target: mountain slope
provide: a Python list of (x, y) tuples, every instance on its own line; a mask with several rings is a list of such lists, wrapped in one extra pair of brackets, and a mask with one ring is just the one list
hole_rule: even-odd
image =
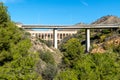
[[(105, 29), (95, 30), (95, 32), (93, 33), (97, 34), (93, 36), (96, 36), (97, 35), (98, 38), (97, 39), (95, 38), (93, 38), (97, 40), (98, 43), (95, 43), (91, 46), (95, 47), (91, 50), (91, 53), (105, 53), (108, 49), (107, 45), (108, 47), (109, 45), (109, 49), (112, 48), (114, 48), (112, 47), (116, 45), (116, 42), (118, 47), (120, 44), (120, 29), (119, 28), (117, 29)], [(92, 23), (90, 24), (120, 24), (120, 18), (116, 16), (112, 16), (108, 15), (109, 16), (104, 16)]]
[(99, 19), (96, 21), (91, 24), (120, 24), (120, 18), (116, 16), (108, 15), (106, 16), (104, 16)]

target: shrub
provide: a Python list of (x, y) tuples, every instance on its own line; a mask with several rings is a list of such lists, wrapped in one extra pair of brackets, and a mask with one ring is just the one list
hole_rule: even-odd
[(110, 80), (112, 79), (119, 80), (120, 78), (119, 79), (120, 72), (119, 68), (120, 70), (120, 60), (116, 59), (118, 58), (118, 55), (113, 53), (109, 54), (111, 53), (106, 53), (104, 54), (96, 54), (86, 55), (81, 58), (77, 61), (75, 62), (74, 67), (75, 70), (78, 71), (79, 75), (79, 78), (77, 79), (82, 80), (89, 80), (87, 79), (92, 80)]
[(49, 47), (53, 46), (53, 42), (50, 40), (45, 41), (47, 40), (43, 40), (39, 38), (39, 41), (45, 44)]
[(83, 54), (81, 57), (74, 62), (73, 67), (66, 67), (66, 69), (65, 69), (58, 74), (55, 78), (55, 80), (118, 80), (120, 79), (119, 74), (120, 76), (120, 59), (118, 54), (114, 53), (107, 53), (103, 54), (88, 54), (90, 55), (86, 54), (88, 55)]
[(100, 41), (103, 42), (105, 40), (106, 36), (105, 35), (101, 35), (103, 36), (100, 36)]
[(42, 75), (43, 79), (48, 80), (53, 80), (53, 79), (57, 73), (57, 67), (55, 65), (49, 64), (48, 64), (46, 68), (42, 73)]
[(110, 29), (103, 29), (102, 32), (103, 34), (107, 34), (110, 33)]
[(116, 46), (115, 47), (114, 45), (113, 50), (115, 53), (119, 53), (120, 55), (120, 45)]
[(64, 61), (65, 65), (69, 66), (73, 66), (72, 65), (77, 58), (79, 58), (80, 54), (82, 54), (84, 50), (83, 49), (83, 48), (80, 43), (79, 39), (75, 38), (71, 38), (73, 39), (68, 40), (66, 44), (63, 45), (63, 51), (62, 51), (64, 55), (63, 59), (63, 63)]
[(51, 64), (55, 64), (55, 62), (51, 52), (47, 51), (48, 52), (41, 52), (40, 54), (40, 58), (47, 63)]
[(78, 78), (77, 73), (75, 70), (71, 70), (69, 69), (64, 71), (63, 71), (58, 74), (54, 79), (55, 80), (78, 80), (77, 76)]

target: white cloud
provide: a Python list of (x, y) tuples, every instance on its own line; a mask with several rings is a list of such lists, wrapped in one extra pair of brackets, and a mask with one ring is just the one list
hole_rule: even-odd
[(81, 1), (81, 2), (84, 6), (88, 6), (88, 3), (84, 1)]

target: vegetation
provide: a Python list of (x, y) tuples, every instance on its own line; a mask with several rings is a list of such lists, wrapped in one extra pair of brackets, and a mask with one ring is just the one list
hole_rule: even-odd
[(64, 55), (63, 59), (63, 63), (67, 66), (73, 66), (74, 61), (81, 55), (79, 54), (83, 54), (83, 46), (82, 48), (79, 40), (80, 39), (75, 38), (71, 38), (71, 39), (67, 41), (67, 43), (63, 45), (63, 47), (62, 51)]
[[(27, 33), (23, 30), (16, 27), (15, 23), (11, 21), (10, 17), (7, 12), (7, 8), (2, 4), (4, 3), (0, 3), (0, 80), (50, 80), (118, 80), (120, 79), (119, 74), (120, 76), (120, 44), (115, 45), (113, 44), (106, 44), (101, 46), (106, 50), (106, 52), (102, 54), (98, 53), (94, 54), (90, 53), (91, 54), (85, 54), (84, 51), (84, 47), (85, 41), (84, 30), (80, 30), (76, 35), (70, 36), (64, 39), (62, 44), (59, 46), (60, 50), (63, 54), (63, 56), (61, 64), (57, 65), (56, 66), (55, 60), (51, 52), (49, 51), (40, 51), (35, 53), (35, 51), (31, 51), (31, 49), (30, 49), (32, 45), (30, 40), (29, 33)], [(91, 38), (93, 44), (103, 43), (104, 40), (104, 42), (109, 38), (107, 37), (113, 36), (114, 32), (116, 36), (120, 34), (120, 29), (102, 29), (100, 30), (92, 30)], [(45, 43), (49, 46), (51, 46), (51, 42), (47, 42), (40, 40), (40, 41)], [(99, 35), (95, 33), (100, 32)], [(107, 18), (104, 19), (107, 20)]]
[(24, 32), (18, 28), (16, 26), (11, 20), (10, 17), (7, 12), (7, 8), (2, 4), (4, 3), (0, 3), (0, 79), (5, 80), (16, 80), (20, 79), (24, 80), (37, 79), (39, 78), (34, 69), (34, 67), (36, 59), (36, 55), (31, 52), (29, 52), (29, 50), (31, 46), (30, 38), (29, 40), (28, 37), (24, 37), (27, 36), (25, 32)]
[[(107, 54), (100, 54), (88, 55), (81, 58), (80, 60), (76, 61), (76, 63), (74, 67), (76, 71), (79, 71), (78, 74), (79, 72), (79, 76), (78, 79), (87, 80), (87, 79), (94, 80), (98, 80), (96, 79), (101, 80), (109, 80), (114, 79), (118, 80), (119, 79), (119, 68), (120, 66), (119, 61), (120, 60), (116, 61), (118, 57), (117, 55), (113, 54), (105, 53)], [(118, 71), (116, 71), (117, 69)]]
[(48, 51), (46, 52), (45, 50), (44, 52), (40, 52), (40, 58), (45, 62), (49, 64), (53, 64), (54, 66), (55, 62), (54, 59), (50, 52)]
[(46, 68), (42, 73), (42, 76), (44, 80), (54, 80), (52, 79), (56, 76), (57, 72), (57, 67), (55, 65), (49, 64), (48, 64)]
[(39, 41), (45, 44), (49, 47), (50, 47), (54, 44), (53, 43), (51, 40), (45, 41), (47, 40), (43, 40), (39, 38), (38, 39)]
[[(64, 56), (62, 60), (63, 60), (61, 65), (60, 66), (61, 71), (58, 73), (54, 79), (55, 80), (118, 80), (120, 79), (119, 74), (120, 76), (120, 44), (118, 40), (117, 43), (112, 43), (115, 42), (110, 40), (115, 38), (113, 37), (118, 37), (119, 40), (119, 29), (99, 29), (101, 30), (94, 29), (96, 30), (91, 30), (91, 45), (98, 44), (102, 44), (101, 47), (103, 47), (106, 51), (103, 53), (97, 53), (91, 54), (93, 53), (86, 54), (84, 53), (84, 49), (85, 41), (82, 41), (85, 39), (84, 34), (85, 34), (83, 30), (78, 31), (78, 33), (69, 38), (64, 39), (63, 44), (59, 47)], [(83, 34), (81, 37), (80, 34)], [(81, 45), (80, 43), (81, 41)], [(116, 42), (116, 39), (115, 40)]]
[[(66, 49), (62, 49), (63, 55), (64, 53), (63, 61), (62, 65), (65, 65), (61, 67), (62, 72), (61, 70), (60, 74), (59, 72), (55, 78), (55, 80), (109, 80), (113, 79), (118, 80), (120, 79), (119, 74), (120, 76), (120, 57), (119, 50), (118, 50), (120, 46), (120, 45), (116, 47), (112, 47), (112, 50), (109, 49), (108, 52), (107, 52), (103, 54), (83, 54), (82, 44), (81, 46), (78, 42), (78, 39), (73, 38), (69, 40), (68, 40), (66, 44), (64, 44), (64, 48)], [(80, 54), (77, 54), (78, 53)]]

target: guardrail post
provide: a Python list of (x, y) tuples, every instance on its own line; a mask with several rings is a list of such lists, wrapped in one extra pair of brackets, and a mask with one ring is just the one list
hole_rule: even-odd
[(54, 28), (53, 31), (53, 43), (55, 49), (56, 47), (56, 50), (58, 46), (57, 45), (57, 28)]

